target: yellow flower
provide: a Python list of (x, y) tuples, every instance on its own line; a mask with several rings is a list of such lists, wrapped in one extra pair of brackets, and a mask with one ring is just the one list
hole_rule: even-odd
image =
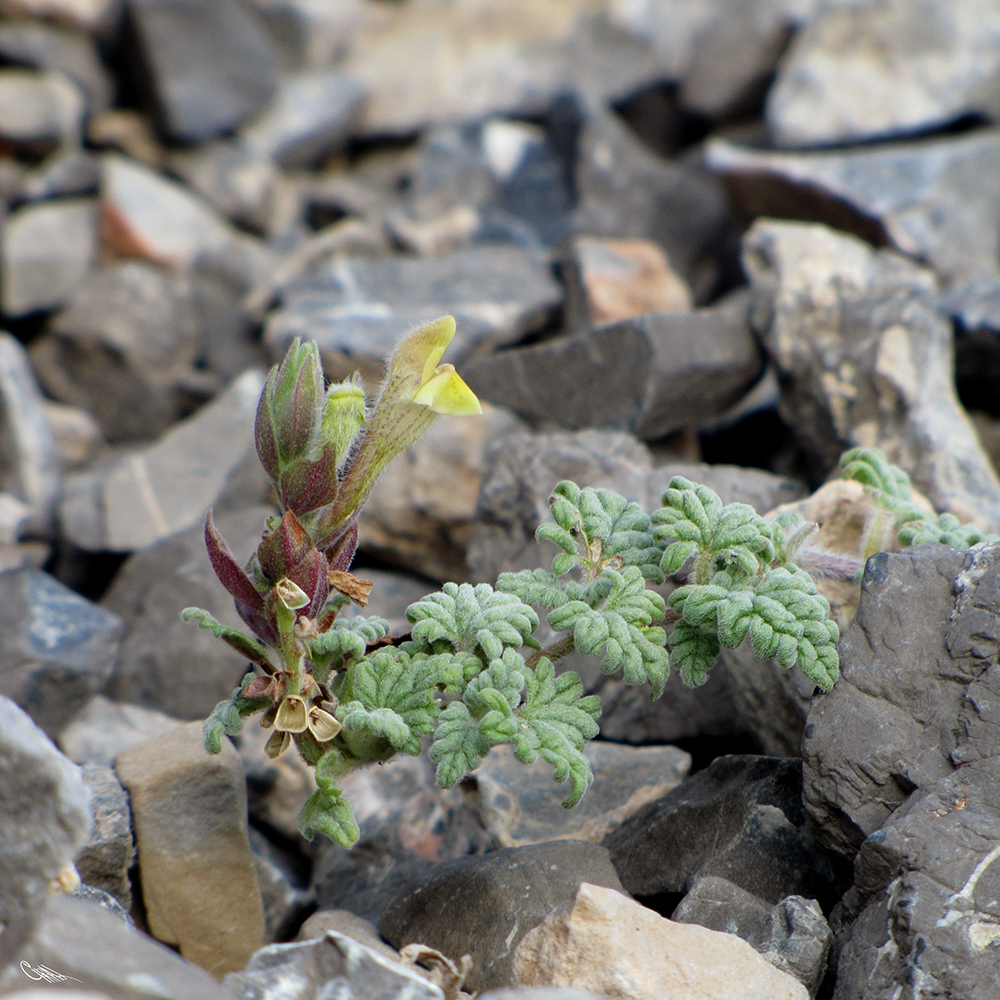
[(443, 347), (432, 352), (425, 365), (421, 384), (412, 400), (415, 404), (427, 406), (436, 413), (458, 416), (466, 416), (482, 414), (482, 407), (477, 397), (449, 363), (436, 365), (444, 351)]

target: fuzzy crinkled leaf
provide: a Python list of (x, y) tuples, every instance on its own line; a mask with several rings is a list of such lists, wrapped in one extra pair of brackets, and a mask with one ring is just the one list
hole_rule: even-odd
[(1000, 536), (987, 533), (972, 523), (963, 524), (951, 513), (944, 513), (934, 517), (928, 516), (923, 519), (903, 524), (898, 533), (898, 539), (901, 546), (910, 546), (931, 543), (938, 543), (958, 548), (965, 548), (987, 541), (996, 541)]
[(441, 714), (435, 733), (435, 739), (430, 751), (430, 757), (437, 764), (436, 781), (443, 788), (450, 788), (478, 766), (493, 744), (480, 729), (480, 720), (473, 717), (468, 708), (462, 701), (455, 701), (448, 705)]
[(206, 751), (212, 755), (221, 752), (221, 739), (223, 735), (236, 736), (241, 732), (244, 718), (271, 705), (273, 701), (268, 697), (248, 698), (244, 693), (248, 685), (255, 679), (255, 674), (249, 670), (243, 677), (240, 687), (234, 690), (230, 697), (219, 702), (202, 725), (203, 740)]
[(194, 620), (201, 628), (209, 630), (217, 638), (221, 639), (253, 662), (265, 666), (270, 666), (266, 648), (260, 641), (222, 623), (204, 609), (193, 607), (187, 607), (182, 611), (180, 616), (185, 622)]
[(298, 819), (299, 830), (306, 839), (311, 841), (317, 832), (326, 836), (334, 842), (346, 848), (352, 848), (359, 838), (359, 828), (352, 807), (340, 790), (332, 787), (319, 787), (307, 800), (300, 812)]
[(424, 642), (435, 651), (441, 651), (437, 643), (445, 642), (457, 651), (480, 651), (487, 662), (500, 657), (505, 647), (519, 648), (524, 644), (538, 646), (531, 635), (538, 625), (538, 618), (533, 609), (514, 594), (496, 591), (486, 583), (477, 585), (446, 583), (442, 590), (410, 605), (406, 610), (407, 619), (415, 624), (411, 633), (413, 642)]
[(497, 580), (496, 589), (508, 593), (513, 593), (527, 604), (534, 605), (545, 608), (554, 608), (580, 596), (581, 586), (574, 581), (558, 579), (558, 574), (540, 568), (533, 570), (525, 570), (501, 573)]
[(912, 495), (912, 489), (909, 477), (903, 469), (889, 462), (882, 451), (873, 447), (856, 447), (845, 452), (841, 455), (838, 463), (842, 478), (856, 481), (880, 491), (897, 500), (908, 501)]
[(641, 572), (637, 567), (627, 567), (621, 572), (605, 567), (601, 577), (611, 582), (611, 589), (602, 605), (595, 609), (582, 600), (571, 601), (549, 613), (548, 623), (557, 632), (572, 632), (576, 649), (588, 655), (603, 655), (601, 671), (610, 673), (622, 668), (626, 682), (630, 684), (649, 682), (654, 698), (662, 694), (668, 671), (667, 654), (664, 647), (665, 631), (651, 622), (662, 620), (665, 610), (665, 603), (660, 595), (646, 589)]
[(386, 619), (375, 616), (367, 617), (357, 617), (335, 620), (329, 628), (314, 638), (305, 640), (310, 656), (316, 666), (317, 680), (324, 681), (331, 670), (342, 671), (346, 662), (363, 658), (368, 645), (390, 634), (390, 625)]
[(572, 791), (562, 805), (568, 808), (577, 804), (593, 780), (591, 768), (582, 748), (585, 742), (597, 735), (599, 728), (596, 721), (600, 714), (600, 699), (597, 695), (584, 696), (582, 683), (576, 673), (569, 671), (556, 676), (551, 660), (542, 656), (534, 671), (526, 674), (526, 695), (524, 704), (517, 713), (518, 729), (512, 741), (516, 758), (529, 764), (540, 756), (555, 768), (554, 778), (558, 783), (570, 779)]
[(670, 665), (678, 670), (684, 683), (689, 687), (701, 686), (707, 681), (709, 672), (716, 663), (720, 650), (719, 642), (715, 633), (705, 628), (693, 625), (682, 619), (676, 625), (668, 640), (670, 652)]

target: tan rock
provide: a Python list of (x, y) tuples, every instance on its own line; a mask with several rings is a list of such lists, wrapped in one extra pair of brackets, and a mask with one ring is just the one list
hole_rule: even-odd
[(684, 280), (675, 272), (660, 245), (650, 240), (640, 239), (608, 239), (582, 236), (573, 241), (573, 255), (591, 324), (595, 326), (606, 325), (650, 312), (666, 313), (688, 311), (693, 307), (691, 292)]
[(221, 754), (209, 756), (202, 745), (201, 722), (193, 722), (125, 750), (116, 758), (116, 770), (130, 797), (137, 845), (142, 889), (150, 932), (161, 942), (179, 946), (182, 956), (218, 977), (241, 969), (263, 942), (264, 914), (254, 861), (248, 838), (246, 789), (243, 766), (236, 750), (225, 739)]
[(774, 968), (741, 938), (690, 924), (674, 923), (614, 890), (582, 883), (571, 911), (554, 915), (526, 935), (516, 949), (512, 965), (512, 985), (571, 987), (631, 1000), (808, 1000), (808, 992), (797, 979)]

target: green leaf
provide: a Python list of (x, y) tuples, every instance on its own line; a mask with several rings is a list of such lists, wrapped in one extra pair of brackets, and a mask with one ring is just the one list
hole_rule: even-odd
[(317, 680), (325, 681), (331, 671), (342, 671), (349, 661), (363, 659), (368, 645), (390, 634), (390, 625), (386, 619), (374, 616), (369, 618), (357, 617), (335, 620), (327, 630), (306, 642), (310, 658), (314, 663)]
[(628, 684), (649, 683), (655, 698), (662, 694), (668, 670), (667, 654), (664, 647), (665, 631), (650, 623), (662, 620), (666, 604), (660, 595), (647, 589), (639, 567), (627, 566), (621, 573), (606, 566), (601, 576), (611, 587), (601, 607), (593, 608), (583, 600), (570, 601), (549, 613), (548, 623), (556, 632), (572, 632), (576, 649), (588, 655), (603, 655), (601, 670), (609, 674), (623, 668), (624, 678)]
[(540, 568), (533, 570), (525, 570), (501, 573), (497, 580), (496, 590), (514, 594), (527, 604), (547, 608), (555, 608), (567, 602), (571, 591), (580, 589), (571, 587), (572, 581), (560, 581), (555, 573)]
[(935, 542), (957, 548), (964, 548), (984, 542), (999, 540), (1000, 536), (986, 533), (973, 523), (961, 524), (953, 514), (944, 513), (933, 517), (928, 515), (923, 519), (905, 523), (899, 530), (898, 539), (901, 546), (910, 546)]
[(505, 647), (518, 648), (526, 644), (533, 644), (532, 634), (538, 625), (538, 617), (534, 610), (514, 594), (496, 591), (486, 583), (477, 585), (446, 583), (441, 591), (433, 594), (407, 607), (406, 616), (413, 624), (412, 641), (426, 643), (432, 651), (440, 651), (438, 644), (444, 642), (457, 651), (480, 651), (486, 661), (500, 657)]
[(204, 745), (207, 752), (214, 755), (221, 751), (221, 739), (223, 735), (236, 736), (241, 732), (244, 717), (271, 706), (272, 701), (269, 697), (247, 698), (243, 693), (246, 687), (256, 676), (253, 671), (248, 671), (242, 679), (240, 687), (234, 690), (230, 697), (219, 702), (205, 721), (202, 728)]
[(668, 640), (670, 652), (670, 665), (678, 669), (684, 683), (689, 687), (701, 686), (707, 681), (709, 672), (716, 663), (720, 649), (718, 638), (714, 632), (692, 624), (682, 619), (676, 625)]
[(571, 792), (563, 804), (567, 808), (577, 804), (593, 780), (589, 762), (581, 751), (585, 742), (597, 735), (599, 728), (596, 721), (600, 714), (600, 700), (596, 695), (584, 696), (582, 681), (572, 670), (556, 676), (550, 659), (542, 656), (534, 671), (526, 674), (527, 693), (524, 704), (517, 713), (519, 725), (513, 740), (515, 756), (524, 763), (531, 763), (540, 756), (555, 768), (554, 778), (558, 783), (570, 779)]
[(312, 841), (317, 832), (326, 836), (334, 842), (346, 848), (352, 847), (359, 840), (359, 828), (352, 807), (339, 789), (320, 787), (307, 800), (300, 812), (298, 819), (299, 830), (307, 840)]
[(838, 461), (842, 478), (856, 481), (880, 491), (895, 499), (906, 501), (911, 499), (912, 489), (909, 477), (903, 469), (889, 462), (882, 451), (873, 447), (857, 447), (843, 453)]
[(270, 666), (266, 649), (260, 641), (222, 623), (204, 609), (193, 607), (187, 607), (181, 613), (181, 617), (185, 622), (194, 620), (200, 627), (211, 631), (214, 636), (224, 641), (253, 662), (263, 666)]
[(441, 788), (450, 788), (478, 766), (493, 744), (480, 730), (480, 720), (473, 717), (468, 708), (461, 700), (449, 704), (441, 714), (435, 732), (435, 737), (430, 752), (431, 759), (437, 763), (436, 779)]

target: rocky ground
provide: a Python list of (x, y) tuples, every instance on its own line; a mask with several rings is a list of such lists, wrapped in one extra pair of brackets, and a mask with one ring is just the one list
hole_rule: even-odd
[[(811, 497), (848, 446), (875, 445), (906, 470), (934, 507), (1000, 531), (1000, 3), (981, 0), (0, 0), (0, 317), (0, 740), (0, 993), (61, 998), (448, 998), (475, 991), (499, 1000), (583, 997), (868, 1000), (1000, 998), (1000, 542), (963, 550), (931, 545), (873, 556), (860, 586), (827, 587), (842, 628), (840, 679), (831, 693), (738, 648), (694, 691), (673, 678), (658, 702), (579, 658), (573, 664), (604, 703), (601, 738), (588, 748), (597, 783), (569, 814), (550, 773), (495, 750), (473, 779), (442, 793), (423, 757), (354, 774), (347, 787), (363, 831), (353, 851), (301, 839), (295, 821), (313, 776), (291, 753), (271, 761), (256, 725), (214, 759), (202, 751), (199, 721), (238, 683), (246, 662), (177, 615), (188, 604), (239, 624), (203, 550), (202, 523), (209, 506), (241, 559), (254, 549), (271, 501), (252, 443), (252, 418), (265, 370), (297, 335), (317, 339), (330, 379), (358, 370), (374, 386), (387, 351), (413, 325), (452, 312), (459, 329), (448, 355), (486, 405), (481, 420), (442, 420), (384, 475), (362, 516), (359, 560), (376, 585), (368, 609), (405, 626), (404, 608), (445, 580), (483, 581), (550, 558), (532, 539), (557, 480), (611, 488), (652, 508), (678, 472), (763, 512)], [(829, 550), (855, 555), (870, 513), (862, 490), (836, 486), (807, 501)]]

